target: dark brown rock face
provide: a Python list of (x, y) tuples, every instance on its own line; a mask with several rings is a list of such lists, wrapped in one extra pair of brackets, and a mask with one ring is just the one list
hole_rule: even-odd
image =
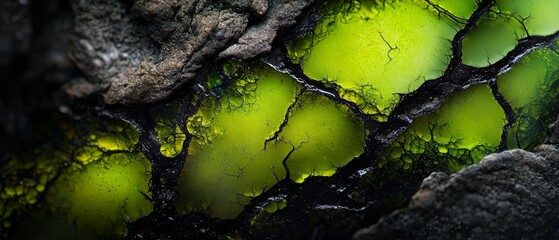
[(557, 239), (559, 235), (559, 186), (559, 151), (555, 146), (541, 145), (532, 153), (521, 150), (513, 150), (487, 156), (477, 165), (471, 166), (455, 174), (449, 176), (443, 173), (434, 173), (424, 180), (420, 190), (414, 195), (408, 208), (400, 210), (382, 218), (377, 224), (356, 233), (354, 239)]
[(75, 18), (75, 34), (72, 40), (74, 50), (72, 55), (76, 64), (85, 75), (86, 79), (78, 79), (66, 86), (66, 90), (71, 96), (82, 97), (100, 92), (106, 104), (135, 104), (150, 103), (166, 98), (180, 86), (194, 79), (204, 64), (217, 59), (231, 58), (250, 59), (258, 55), (269, 51), (278, 31), (292, 25), (311, 0), (285, 0), (281, 1), (247, 0), (214, 1), (198, 0), (140, 0), (132, 1), (96, 0), (71, 0)]

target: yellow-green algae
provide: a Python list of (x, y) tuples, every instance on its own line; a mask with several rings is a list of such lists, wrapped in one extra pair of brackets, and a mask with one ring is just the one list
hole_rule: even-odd
[(379, 161), (379, 167), (388, 167), (398, 169), (408, 169), (419, 161), (427, 162), (430, 167), (451, 171), (456, 171), (465, 166), (475, 163), (487, 154), (496, 151), (500, 143), (502, 129), (506, 122), (504, 111), (496, 101), (487, 85), (477, 85), (455, 93), (438, 109), (434, 113), (420, 117), (413, 122), (411, 126), (384, 150)]
[[(124, 233), (127, 222), (148, 214), (153, 209), (149, 200), (148, 184), (150, 175), (150, 164), (137, 150), (138, 134), (127, 124), (121, 121), (89, 121), (87, 130), (77, 126), (64, 126), (62, 138), (56, 140), (57, 146), (44, 145), (32, 153), (16, 156), (10, 160), (3, 170), (7, 184), (1, 193), (3, 222), (11, 225), (13, 219), (22, 219), (13, 223), (12, 238), (31, 239), (98, 239), (103, 237), (118, 238)], [(37, 231), (30, 231), (24, 226), (32, 222)], [(57, 222), (58, 230), (51, 230), (52, 222)], [(35, 205), (40, 198), (42, 202), (38, 209)], [(34, 208), (32, 213), (25, 214)], [(13, 188), (15, 194), (11, 194)]]
[(519, 39), (526, 36), (521, 24), (513, 18), (505, 15), (489, 12), (482, 17), (476, 26), (463, 41), (462, 54), (462, 60), (464, 64), (480, 67), (487, 66), (496, 62), (501, 59), (511, 50), (515, 47)]
[(464, 19), (468, 19), (470, 17), (477, 7), (477, 0), (433, 0), (431, 2), (437, 5), (450, 13), (454, 16)]
[[(440, 15), (424, 1), (353, 1), (325, 7), (323, 17), (314, 31), (306, 37), (289, 46), (289, 54), (293, 61), (301, 64), (304, 73), (312, 79), (335, 83), (342, 88), (342, 98), (356, 102), (364, 112), (375, 115), (377, 120), (384, 121), (399, 99), (398, 93), (406, 93), (415, 90), (427, 79), (431, 79), (441, 76), (446, 67), (451, 55), (451, 40), (459, 27), (458, 23), (452, 22), (446, 15)], [(329, 9), (335, 13), (328, 14)]]
[(553, 0), (497, 0), (497, 11), (514, 17), (520, 21), (523, 22), (530, 35), (547, 35), (552, 34), (559, 30), (559, 19), (557, 14), (559, 11), (559, 1)]
[(559, 107), (558, 92), (559, 94), (559, 54), (548, 49), (540, 49), (531, 53), (509, 71), (498, 78), (498, 83), (499, 89), (503, 96), (511, 105), (517, 118), (515, 123), (509, 131), (507, 142), (507, 148), (529, 148), (542, 143), (546, 135), (547, 126), (555, 120)]
[(0, 172), (0, 238), (5, 238), (5, 233), (13, 224), (14, 217), (22, 214), (30, 209), (38, 202), (40, 197), (44, 192), (49, 182), (56, 177), (61, 167), (70, 161), (69, 152), (73, 151), (77, 148), (71, 144), (76, 135), (76, 130), (72, 125), (68, 124), (68, 119), (59, 114), (53, 114), (52, 119), (57, 122), (60, 133), (56, 138), (61, 140), (61, 145), (56, 147), (49, 145), (45, 145), (32, 150), (17, 154), (11, 156), (7, 162), (1, 165)]
[(559, 18), (556, 17), (559, 10), (559, 1), (533, 0), (520, 1), (512, 0), (498, 0), (495, 6), (481, 18), (477, 25), (468, 35), (463, 41), (463, 46), (462, 50), (463, 54), (462, 60), (466, 64), (479, 67), (487, 66), (499, 60), (515, 47), (519, 39), (531, 35), (547, 35), (552, 34), (559, 30)]
[(295, 107), (287, 125), (283, 130), (275, 144), (276, 146), (282, 143), (287, 143), (296, 149), (287, 161), (287, 165), (290, 171), (290, 176), (293, 181), (301, 183), (309, 176), (330, 176), (334, 174), (337, 168), (346, 164), (355, 157), (359, 156), (363, 150), (363, 143), (365, 135), (363, 123), (349, 113), (349, 109), (345, 106), (336, 104), (324, 96), (309, 92), (303, 94)]
[[(245, 73), (227, 87), (226, 94), (219, 98), (208, 98), (202, 103), (199, 112), (187, 120), (188, 130), (194, 136), (189, 146), (189, 153), (182, 171), (179, 186), (180, 198), (176, 205), (181, 212), (198, 211), (205, 211), (213, 216), (223, 218), (233, 218), (243, 209), (242, 205), (286, 177), (286, 173), (283, 163), (284, 158), (289, 157), (286, 163), (292, 174), (291, 179), (300, 182), (308, 175), (329, 176), (333, 174), (336, 168), (348, 162), (363, 151), (364, 132), (362, 124), (357, 122), (347, 108), (338, 106), (326, 98), (313, 93), (305, 93), (300, 95), (296, 106), (289, 111), (289, 107), (294, 103), (301, 90), (297, 83), (290, 77), (258, 64), (249, 65)], [(273, 134), (279, 130), (287, 114), (289, 121), (275, 139)]]
[(169, 104), (171, 105), (166, 106), (156, 115), (155, 120), (155, 125), (154, 129), (157, 137), (161, 145), (160, 147), (160, 151), (164, 156), (169, 157), (173, 157), (179, 154), (182, 150), (184, 141), (186, 140), (186, 136), (179, 127), (182, 123), (175, 119), (174, 115), (176, 115), (179, 110), (178, 106), (174, 104)]
[(150, 176), (151, 166), (141, 153), (112, 153), (86, 166), (75, 165), (65, 170), (50, 189), (46, 196), (45, 202), (56, 215), (64, 216), (65, 221), (74, 225), (80, 239), (97, 239), (101, 237), (117, 238), (125, 233), (126, 223), (148, 214), (152, 211), (152, 204), (149, 199), (148, 185)]

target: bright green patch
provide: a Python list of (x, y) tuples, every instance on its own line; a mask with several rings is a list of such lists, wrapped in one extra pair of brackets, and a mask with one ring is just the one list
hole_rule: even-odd
[(546, 130), (549, 124), (554, 121), (559, 110), (559, 80), (559, 54), (550, 50), (542, 49), (531, 53), (509, 71), (499, 77), (498, 83), (500, 91), (513, 108), (517, 118), (516, 122), (509, 131), (507, 146), (510, 148), (529, 148), (542, 143), (546, 135)]
[(547, 35), (552, 34), (559, 30), (559, 19), (557, 14), (559, 11), (559, 1), (551, 0), (497, 0), (498, 11), (502, 12), (504, 14), (512, 16), (519, 22), (523, 22), (530, 35)]
[(426, 80), (441, 76), (449, 60), (451, 46), (450, 42), (459, 27), (443, 14), (439, 16), (437, 12), (428, 8), (426, 2), (398, 1), (374, 4), (367, 4), (357, 1), (340, 5), (332, 4), (337, 14), (325, 15), (313, 33), (289, 47), (290, 57), (296, 62), (300, 63), (306, 75), (313, 79), (334, 83), (341, 87), (342, 95), (345, 99), (356, 102), (365, 112), (375, 115), (377, 120), (384, 121), (399, 99), (398, 93), (407, 93), (416, 89)]
[(496, 150), (500, 143), (502, 129), (506, 121), (504, 113), (500, 106), (494, 99), (490, 89), (487, 85), (477, 85), (453, 94), (441, 107), (432, 114), (423, 116), (415, 120), (413, 124), (388, 147), (384, 151), (379, 162), (379, 167), (387, 167), (408, 169), (415, 164), (424, 164), (431, 168), (452, 171), (456, 171), (468, 165), (479, 161), (483, 156)]
[(468, 35), (463, 41), (462, 54), (463, 52), (462, 60), (464, 64), (480, 67), (487, 66), (496, 62), (501, 59), (511, 50), (515, 47), (519, 39), (526, 36), (521, 24), (511, 17), (500, 15), (491, 12), (484, 15), (480, 20), (477, 25)]
[(173, 157), (179, 154), (182, 150), (185, 139), (186, 141), (186, 136), (180, 128), (181, 123), (180, 119), (176, 119), (176, 117), (180, 111), (177, 105), (169, 105), (160, 110), (160, 112), (156, 115), (155, 120), (155, 127), (154, 129), (157, 137), (161, 145), (160, 150), (163, 155), (167, 157)]
[[(228, 86), (227, 93), (220, 98), (209, 98), (204, 101), (198, 113), (188, 119), (188, 130), (192, 133), (193, 138), (181, 177), (179, 187), (181, 197), (176, 206), (183, 212), (204, 210), (214, 216), (224, 218), (234, 218), (242, 209), (243, 204), (285, 178), (284, 158), (294, 181), (302, 182), (305, 177), (310, 175), (329, 176), (335, 172), (335, 168), (346, 163), (362, 151), (363, 131), (361, 124), (357, 123), (346, 108), (342, 108), (323, 97), (308, 93), (301, 95), (295, 107), (289, 112), (290, 105), (294, 104), (300, 89), (294, 80), (267, 67), (258, 65), (249, 67), (241, 77)], [(287, 116), (290, 121), (279, 134), (275, 135)]]
[(460, 18), (464, 19), (468, 19), (475, 10), (477, 7), (477, 1), (475, 0), (433, 0), (431, 2), (441, 7), (453, 15)]
[(148, 186), (151, 168), (149, 163), (141, 154), (123, 153), (114, 153), (84, 167), (79, 166), (82, 170), (77, 172), (71, 168), (66, 171), (57, 180), (46, 195), (46, 205), (50, 207), (55, 214), (64, 216), (66, 221), (75, 225), (78, 235), (89, 236), (109, 236), (118, 237), (124, 234), (126, 227), (126, 222), (132, 221), (148, 214), (152, 211), (152, 205), (149, 199)]
[(313, 93), (304, 93), (294, 109), (288, 124), (280, 135), (279, 141), (287, 143), (295, 148), (287, 162), (291, 179), (296, 182), (301, 183), (309, 176), (330, 176), (334, 174), (337, 168), (346, 164), (354, 158), (360, 155), (363, 151), (363, 147), (365, 134), (362, 123), (357, 119), (351, 115), (349, 109), (342, 105), (337, 105), (326, 97)]
[[(3, 217), (9, 219), (13, 212), (22, 213), (29, 210), (39, 199), (44, 199), (39, 209), (14, 224), (14, 234), (26, 239), (98, 239), (104, 237), (117, 238), (124, 234), (127, 222), (148, 214), (153, 206), (149, 200), (148, 184), (151, 176), (149, 162), (137, 151), (138, 133), (125, 122), (108, 120), (108, 121), (83, 122), (89, 129), (78, 126), (66, 126), (67, 122), (62, 123), (63, 137), (54, 142), (65, 142), (69, 144), (53, 147), (48, 145), (38, 148), (35, 152), (15, 157), (5, 167), (2, 171), (8, 174), (3, 178), (7, 183), (0, 195), (3, 203), (1, 206)], [(37, 231), (27, 232), (18, 232), (27, 221), (33, 221)], [(57, 222), (57, 226), (63, 230), (51, 231), (51, 222)], [(11, 221), (2, 221), (10, 225)]]

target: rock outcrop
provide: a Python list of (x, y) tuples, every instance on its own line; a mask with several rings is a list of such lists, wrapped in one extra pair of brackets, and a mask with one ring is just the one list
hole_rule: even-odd
[(197, 0), (193, 1), (181, 0), (145, 0), (125, 1), (103, 0), (71, 0), (75, 21), (75, 33), (72, 40), (74, 61), (86, 77), (75, 80), (66, 86), (66, 91), (73, 97), (85, 97), (94, 94), (101, 94), (106, 104), (142, 104), (155, 102), (167, 97), (181, 86), (193, 80), (203, 66), (217, 59), (232, 58), (249, 59), (271, 50), (271, 45), (279, 31), (295, 24), (295, 20), (313, 0), (286, 0), (278, 1), (256, 0), (239, 0), (217, 1)]
[(533, 153), (522, 150), (512, 150), (486, 156), (479, 164), (471, 166), (452, 175), (436, 172), (424, 180), (420, 189), (413, 197), (408, 208), (400, 210), (382, 218), (377, 224), (361, 230), (354, 235), (354, 239), (555, 239), (559, 237), (559, 188), (559, 150), (553, 145), (540, 145)]

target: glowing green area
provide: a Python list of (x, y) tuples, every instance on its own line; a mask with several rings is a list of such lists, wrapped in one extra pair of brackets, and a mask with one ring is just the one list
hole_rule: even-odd
[[(179, 183), (180, 198), (176, 205), (181, 212), (198, 211), (205, 211), (214, 216), (222, 218), (234, 218), (242, 209), (242, 205), (286, 177), (286, 171), (283, 165), (284, 157), (293, 181), (302, 182), (308, 175), (323, 176), (331, 176), (337, 167), (347, 163), (354, 157), (362, 152), (364, 133), (362, 124), (358, 123), (346, 108), (340, 107), (326, 98), (313, 93), (302, 94), (290, 112), (289, 107), (295, 102), (300, 89), (294, 80), (267, 67), (250, 65), (242, 76), (227, 87), (226, 94), (219, 98), (207, 98), (203, 103), (198, 113), (187, 120), (188, 130), (193, 136), (189, 149), (189, 155), (186, 160)], [(284, 121), (287, 113), (289, 120), (280, 133), (275, 135)]]
[(485, 155), (495, 151), (499, 145), (503, 126), (506, 122), (505, 115), (499, 104), (494, 99), (490, 89), (487, 85), (478, 85), (455, 93), (437, 110), (431, 114), (420, 117), (382, 153), (379, 163), (379, 167), (385, 167), (409, 169), (413, 165), (421, 162), (433, 168), (439, 168), (450, 171), (456, 171), (467, 165), (477, 162)]
[(462, 60), (464, 64), (480, 67), (487, 66), (496, 62), (506, 55), (511, 50), (515, 47), (519, 39), (526, 36), (521, 24), (513, 18), (501, 14), (497, 14), (490, 12), (482, 17), (475, 28), (473, 29), (463, 41), (462, 54), (463, 52)]
[(258, 67), (248, 71), (245, 76), (238, 80), (228, 87), (228, 94), (219, 99), (209, 98), (205, 100), (197, 114), (188, 119), (187, 126), (193, 138), (189, 146), (189, 155), (186, 160), (180, 181), (179, 189), (181, 197), (176, 206), (184, 212), (205, 210), (216, 216), (227, 218), (233, 218), (241, 211), (243, 203), (247, 202), (251, 197), (259, 195), (265, 189), (270, 187), (285, 176), (285, 170), (282, 165), (282, 159), (290, 151), (290, 147), (285, 145), (276, 148), (264, 149), (265, 140), (274, 134), (281, 124), (290, 104), (294, 103), (296, 94), (299, 90), (296, 84), (289, 76), (280, 74), (269, 68)]
[(480, 67), (489, 65), (499, 60), (516, 45), (519, 39), (531, 35), (547, 35), (552, 34), (559, 30), (559, 18), (557, 18), (557, 12), (559, 12), (559, 2), (555, 1), (533, 0), (522, 1), (506, 0), (498, 0), (496, 5), (491, 12), (484, 15), (478, 24), (463, 41), (463, 56), (462, 60), (466, 64)]
[(182, 123), (173, 117), (179, 110), (178, 106), (174, 105), (170, 105), (162, 109), (160, 113), (155, 117), (155, 127), (154, 129), (157, 137), (161, 145), (160, 150), (163, 155), (167, 157), (174, 157), (182, 151), (183, 146), (186, 136), (182, 131), (179, 126)]
[(458, 24), (451, 21), (448, 17), (428, 8), (427, 3), (420, 1), (394, 1), (383, 3), (366, 3), (359, 1), (345, 2), (340, 6), (332, 4), (336, 14), (324, 15), (313, 33), (290, 46), (288, 50), (293, 61), (301, 64), (305, 74), (313, 79), (335, 83), (341, 87), (342, 97), (348, 100), (356, 102), (362, 110), (376, 116), (377, 120), (384, 121), (399, 99), (398, 93), (406, 93), (417, 89), (425, 80), (441, 76), (449, 60), (451, 46), (450, 41), (456, 32)]
[(139, 140), (139, 135), (131, 126), (126, 123), (122, 121), (112, 121), (108, 123), (93, 123), (97, 126), (89, 126), (90, 129), (98, 129), (98, 131), (92, 131), (89, 135), (88, 146), (94, 146), (98, 148), (102, 151), (108, 151), (125, 150), (130, 151), (134, 149)]
[[(30, 214), (25, 214), (23, 220), (13, 223), (15, 237), (23, 239), (81, 239), (118, 238), (124, 234), (127, 221), (132, 221), (151, 212), (152, 204), (147, 198), (149, 197), (148, 186), (150, 175), (150, 163), (137, 151), (138, 133), (125, 122), (108, 120), (104, 121), (87, 121), (79, 124), (87, 125), (89, 129), (66, 122), (61, 123), (62, 137), (53, 142), (60, 144), (55, 147), (47, 145), (27, 154), (13, 157), (1, 172), (6, 174), (6, 186), (2, 186), (2, 213), (8, 220), (13, 213), (21, 214), (26, 212), (41, 199), (41, 206)], [(36, 230), (30, 232), (23, 226), (31, 221)], [(52, 222), (56, 222), (57, 230), (51, 230)], [(12, 225), (11, 221), (5, 221), (6, 228)]]
[(337, 168), (346, 164), (355, 157), (359, 156), (363, 151), (363, 147), (365, 134), (362, 123), (357, 119), (349, 114), (349, 110), (346, 106), (336, 104), (324, 96), (313, 93), (305, 93), (301, 97), (292, 114), (287, 125), (282, 132), (278, 140), (284, 143), (287, 143), (296, 149), (290, 156), (287, 162), (291, 179), (296, 182), (301, 183), (309, 176), (330, 176), (334, 174)]
[(523, 22), (527, 29), (530, 35), (547, 35), (552, 34), (559, 30), (559, 18), (556, 16), (559, 11), (559, 1), (539, 0), (524, 0), (520, 1), (516, 0), (496, 0), (498, 8), (503, 14), (510, 15), (517, 19), (517, 21)]
[[(46, 204), (55, 214), (63, 217), (67, 223), (73, 223), (80, 238), (96, 238), (102, 236), (118, 237), (124, 234), (127, 221), (131, 221), (148, 214), (152, 211), (152, 203), (147, 199), (150, 195), (148, 188), (151, 168), (149, 163), (140, 153), (113, 153), (86, 166), (76, 165), (64, 171), (62, 175), (54, 184), (46, 195)], [(82, 169), (75, 171), (74, 167)]]
[(477, 6), (476, 0), (434, 0), (433, 3), (436, 4), (455, 16), (464, 19), (468, 19), (475, 10)]
[(526, 57), (509, 71), (498, 78), (498, 83), (500, 91), (513, 108), (517, 118), (516, 122), (509, 131), (507, 142), (508, 148), (529, 148), (542, 143), (546, 135), (547, 126), (554, 121), (559, 110), (559, 102), (558, 98), (559, 88), (559, 54), (547, 49), (542, 49), (533, 52)]
[(15, 156), (8, 161), (1, 169), (2, 175), (0, 186), (0, 223), (0, 234), (3, 233), (12, 226), (13, 222), (12, 216), (17, 215), (29, 209), (38, 202), (40, 195), (44, 193), (48, 184), (57, 174), (60, 168), (64, 163), (68, 162), (70, 158), (66, 152), (62, 151), (58, 148), (44, 147), (32, 152)]

